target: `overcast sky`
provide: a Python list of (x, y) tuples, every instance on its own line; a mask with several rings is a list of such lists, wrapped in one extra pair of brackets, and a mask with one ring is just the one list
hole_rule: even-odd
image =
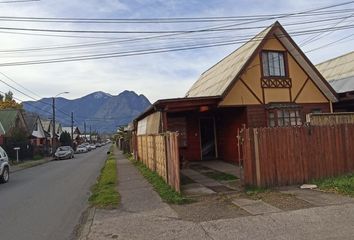
[[(11, 21), (4, 21), (4, 17), (93, 18), (119, 18), (140, 19), (144, 18), (223, 17), (266, 14), (293, 13), (336, 4), (344, 1), (296, 0), (292, 1), (212, 0), (154, 0), (46, 0), (27, 2), (8, 3), (4, 0), (0, 0), (0, 71), (26, 88), (27, 90), (1, 75), (0, 79), (24, 92), (29, 96), (25, 96), (1, 82), (0, 90), (4, 92), (10, 89), (19, 100), (32, 100), (28, 98), (50, 97), (64, 91), (70, 91), (63, 97), (74, 99), (96, 91), (103, 91), (115, 96), (124, 90), (132, 90), (147, 97), (152, 102), (162, 98), (182, 97), (200, 74), (234, 50), (244, 41), (278, 19), (289, 33), (316, 28), (345, 26), (353, 22), (353, 12), (337, 17), (332, 14), (333, 20), (315, 22), (316, 18), (290, 18), (270, 19), (250, 24), (237, 25), (239, 27), (254, 27), (250, 29), (237, 29), (224, 32), (213, 32), (194, 34), (178, 34), (163, 38), (154, 38), (161, 33), (119, 34), (96, 33), (92, 34), (76, 32), (69, 33), (27, 31), (19, 31), (12, 28), (56, 29), (80, 31), (84, 30), (117, 31), (171, 31), (203, 29), (231, 24), (236, 22), (158, 23), (141, 24), (133, 23), (74, 23)], [(312, 50), (306, 54), (315, 64), (353, 50), (354, 30), (348, 29), (299, 36), (295, 33), (293, 37), (305, 52)], [(108, 54), (113, 52), (138, 51), (156, 48), (174, 47), (178, 48), (217, 43), (223, 40), (241, 40), (236, 44), (207, 48), (199, 48), (191, 50), (124, 57), (71, 62), (29, 65), (9, 66), (2, 65), (17, 62), (22, 62), (100, 54)], [(76, 44), (99, 44), (94, 47), (76, 48)], [(350, 4), (334, 9), (347, 9), (354, 8), (354, 4)], [(305, 21), (315, 21), (312, 25), (300, 25)], [(139, 39), (131, 42), (125, 39)], [(52, 37), (47, 35), (61, 35)]]

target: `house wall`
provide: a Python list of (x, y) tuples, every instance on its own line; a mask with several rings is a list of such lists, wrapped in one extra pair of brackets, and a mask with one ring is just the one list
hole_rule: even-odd
[[(247, 107), (246, 113), (247, 117), (247, 127), (257, 128), (258, 127), (263, 127), (268, 125), (267, 120), (267, 113), (265, 105), (251, 105)], [(328, 103), (303, 103), (305, 104), (301, 104), (301, 117), (303, 124), (306, 120), (306, 114), (312, 113), (315, 112), (324, 112), (322, 113), (330, 112), (330, 107)]]
[(246, 108), (224, 108), (217, 111), (216, 121), (217, 143), (219, 158), (225, 161), (236, 163), (238, 162), (238, 155), (237, 137), (238, 129), (241, 129), (247, 121)]
[[(262, 88), (261, 84), (262, 76), (261, 51), (259, 51), (253, 58), (240, 76), (220, 104), (220, 106), (232, 106), (264, 104), (275, 102), (289, 102), (301, 104), (306, 103), (324, 103), (331, 104), (325, 96), (291, 55), (288, 51), (285, 59), (288, 72), (288, 76), (291, 80), (291, 88)], [(287, 51), (277, 38), (271, 38), (266, 41), (261, 50), (266, 50)]]
[[(180, 156), (182, 160), (194, 161), (201, 160), (200, 138), (199, 129), (199, 119), (200, 115), (198, 112), (194, 112), (190, 111), (192, 112), (169, 113), (167, 117), (167, 131), (177, 131), (181, 132), (185, 131), (186, 136), (185, 136), (185, 142), (184, 146), (180, 146)], [(186, 124), (184, 129), (179, 130), (177, 125), (173, 124), (175, 118), (184, 118)], [(172, 121), (168, 121), (172, 119)]]

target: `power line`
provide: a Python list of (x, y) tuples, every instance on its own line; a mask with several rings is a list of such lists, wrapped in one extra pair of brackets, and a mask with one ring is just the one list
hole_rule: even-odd
[(38, 2), (41, 0), (10, 0), (12, 1), (8, 0), (10, 1), (0, 1), (0, 4), (11, 3), (18, 3), (33, 2)]
[[(159, 48), (144, 49), (128, 51), (113, 52), (107, 53), (98, 54), (82, 55), (69, 57), (57, 58), (26, 61), (17, 62), (1, 63), (0, 66), (9, 66), (30, 65), (50, 63), (68, 62), (88, 60), (109, 58), (113, 58), (143, 55), (161, 53), (181, 51), (191, 50), (198, 49), (215, 47), (222, 46), (233, 45), (248, 42), (244, 40), (242, 41), (238, 40), (234, 41), (230, 40), (228, 41), (223, 41), (215, 43), (209, 44), (208, 43), (200, 45), (196, 44), (187, 46), (165, 47)], [(354, 25), (348, 25), (332, 28), (326, 28), (307, 30), (300, 31), (294, 32), (294, 36), (295, 35), (299, 36), (304, 35), (311, 33), (317, 33), (326, 31), (331, 30), (340, 30), (349, 29), (354, 27)], [(254, 38), (248, 41), (258, 41), (261, 39)]]
[[(157, 18), (80, 18), (58, 17), (18, 17), (0, 16), (0, 21), (11, 21), (48, 22), (71, 22), (98, 23), (110, 23), (114, 22), (123, 23), (174, 23), (183, 22), (181, 23), (190, 22), (219, 21), (228, 21), (243, 20), (241, 21), (249, 20), (262, 19), (271, 17), (275, 17), (277, 18), (287, 16), (294, 14), (295, 13), (281, 13), (279, 14), (263, 14), (232, 16), (224, 16), (190, 17), (179, 17)], [(315, 13), (308, 14), (308, 11), (302, 12), (298, 12), (297, 15), (305, 16), (309, 15), (336, 14), (340, 12), (348, 12), (354, 9), (346, 9), (326, 11), (320, 11), (324, 9), (333, 8), (350, 4), (354, 3), (354, 1), (346, 2), (310, 10), (308, 10)], [(38, 0), (30, 0), (33, 1), (40, 1)], [(24, 1), (30, 1), (28, 0), (21, 0)]]

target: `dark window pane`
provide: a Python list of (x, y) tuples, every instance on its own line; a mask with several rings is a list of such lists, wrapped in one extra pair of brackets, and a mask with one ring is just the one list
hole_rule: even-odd
[(263, 75), (265, 76), (269, 76), (268, 63), (268, 57), (267, 52), (262, 52), (262, 56), (263, 70)]
[(285, 76), (285, 68), (284, 57), (284, 53), (280, 52), (270, 52), (266, 51), (268, 52), (262, 52), (262, 59), (263, 75), (266, 76)]
[(284, 58), (283, 53), (279, 53), (279, 58), (280, 76), (285, 76), (285, 69)]

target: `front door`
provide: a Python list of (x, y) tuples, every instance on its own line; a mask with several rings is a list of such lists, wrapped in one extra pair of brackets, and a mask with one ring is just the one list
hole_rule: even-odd
[(200, 128), (201, 152), (202, 160), (213, 159), (217, 158), (216, 146), (215, 129), (214, 118), (201, 118), (200, 121)]

